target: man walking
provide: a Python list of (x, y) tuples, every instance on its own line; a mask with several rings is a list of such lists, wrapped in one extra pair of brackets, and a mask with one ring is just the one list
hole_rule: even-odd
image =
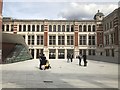
[(87, 66), (87, 62), (86, 59), (87, 57), (85, 53), (83, 56), (84, 66)]
[(78, 55), (79, 62), (79, 66), (81, 66), (81, 61), (82, 57), (81, 52), (79, 56)]

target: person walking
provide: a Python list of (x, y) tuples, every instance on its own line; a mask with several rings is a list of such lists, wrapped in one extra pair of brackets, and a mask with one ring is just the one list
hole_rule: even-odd
[(69, 63), (70, 57), (70, 53), (68, 53), (67, 56), (67, 63)]
[(70, 54), (70, 57), (72, 63), (73, 61), (73, 54)]
[(87, 59), (86, 61), (87, 57), (85, 53), (83, 56), (84, 66), (87, 66)]
[(79, 66), (81, 66), (82, 54), (80, 53), (78, 57), (79, 61)]

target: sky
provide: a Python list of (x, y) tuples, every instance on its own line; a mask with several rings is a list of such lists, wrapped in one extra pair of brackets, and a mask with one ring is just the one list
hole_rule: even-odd
[(3, 17), (11, 17), (15, 19), (41, 19), (58, 20), (69, 20), (78, 19), (80, 20), (93, 19), (94, 16), (97, 12), (99, 9), (105, 16), (107, 15), (117, 8), (118, 8), (118, 4), (119, 0), (4, 0), (3, 5), (3, 11), (2, 13)]

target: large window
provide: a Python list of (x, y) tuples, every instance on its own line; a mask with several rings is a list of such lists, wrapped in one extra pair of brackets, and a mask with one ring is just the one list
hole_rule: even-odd
[(62, 26), (58, 25), (58, 32), (61, 32), (61, 27)]
[(95, 45), (95, 36), (89, 36), (89, 45)]
[(91, 32), (91, 25), (88, 25), (88, 32)]
[(14, 29), (14, 25), (11, 25), (11, 31), (15, 30)]
[(89, 49), (88, 51), (88, 55), (96, 55), (95, 52), (95, 50), (93, 49)]
[(52, 32), (52, 25), (49, 25), (49, 32)]
[(34, 35), (28, 35), (28, 45), (34, 45)]
[(37, 45), (43, 45), (43, 35), (37, 35)]
[(82, 32), (82, 25), (79, 25), (79, 32)]
[(71, 36), (67, 36), (67, 45), (74, 45), (74, 38), (71, 34)]
[(74, 25), (71, 25), (71, 32), (74, 32)]
[(65, 32), (65, 25), (62, 25), (62, 32)]
[(63, 49), (58, 49), (58, 59), (64, 59), (65, 57), (65, 50)]
[(26, 25), (23, 25), (23, 32), (27, 31), (26, 30)]
[(83, 28), (83, 32), (86, 32), (87, 30), (86, 25), (84, 25)]
[(6, 31), (9, 31), (9, 25), (6, 26)]
[(22, 31), (22, 27), (23, 26), (19, 25), (19, 31)]
[(114, 44), (114, 34), (111, 34), (111, 44)]
[(105, 35), (105, 44), (108, 45), (109, 45), (109, 35)]
[(56, 50), (54, 49), (50, 49), (49, 52), (49, 59), (55, 59), (56, 57)]
[(32, 30), (34, 33), (35, 29), (35, 25), (32, 25)]
[(66, 30), (68, 33), (70, 30), (70, 25), (67, 25)]
[(41, 31), (40, 30), (40, 26), (38, 24), (37, 26), (37, 32)]
[(28, 27), (28, 32), (29, 32), (31, 28), (29, 24)]
[(95, 25), (93, 25), (93, 32), (97, 31), (96, 30)]
[(79, 54), (84, 55), (85, 54), (86, 56), (86, 49), (80, 49), (79, 52)]
[(44, 25), (41, 25), (41, 32), (45, 31), (44, 30)]
[(56, 25), (53, 25), (53, 32), (56, 32)]
[(109, 49), (104, 50), (106, 51), (106, 56), (110, 56), (110, 54)]
[(58, 36), (58, 45), (65, 45), (65, 36)]
[(80, 35), (79, 38), (80, 42), (79, 40), (79, 45), (86, 45), (86, 35)]
[(56, 45), (56, 36), (49, 36), (49, 45)]

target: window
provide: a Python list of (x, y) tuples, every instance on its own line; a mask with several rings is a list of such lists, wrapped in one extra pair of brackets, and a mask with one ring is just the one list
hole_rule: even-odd
[(38, 24), (37, 26), (37, 32), (41, 31), (40, 30), (40, 26)]
[(56, 36), (49, 36), (49, 45), (56, 45)]
[(80, 42), (79, 40), (79, 45), (86, 45), (86, 35), (82, 35), (82, 37), (80, 34), (79, 38)]
[(95, 36), (89, 36), (89, 45), (95, 45)]
[(71, 32), (74, 32), (74, 25), (71, 25)]
[(56, 32), (56, 25), (53, 25), (53, 32)]
[(62, 25), (62, 32), (65, 32), (65, 25)]
[(28, 30), (29, 32), (31, 28), (29, 24), (28, 26)]
[(84, 54), (86, 55), (86, 49), (80, 49), (79, 52), (79, 54), (85, 55)]
[(45, 31), (44, 30), (44, 25), (41, 25), (41, 32)]
[(86, 25), (84, 25), (83, 30), (83, 32), (86, 32)]
[(49, 25), (49, 32), (52, 32), (52, 25)]
[(88, 32), (91, 32), (91, 25), (88, 25)]
[(15, 30), (14, 29), (14, 25), (11, 25), (11, 31)]
[(111, 44), (114, 44), (114, 38), (113, 35), (115, 34), (111, 34)]
[(49, 59), (55, 59), (56, 57), (56, 50), (54, 49), (49, 49)]
[(64, 59), (65, 57), (65, 50), (63, 49), (58, 49), (58, 59)]
[(65, 36), (58, 36), (58, 45), (65, 45)]
[(43, 36), (43, 35), (37, 35), (37, 45), (43, 45), (43, 39), (44, 41)]
[(22, 31), (22, 27), (23, 26), (19, 25), (19, 31)]
[(2, 31), (4, 31), (5, 27), (5, 25), (2, 25)]
[(79, 25), (79, 32), (82, 32), (82, 25)]
[(105, 44), (108, 45), (109, 45), (109, 35), (105, 35), (105, 42), (106, 40)]
[(32, 30), (34, 33), (35, 29), (35, 25), (32, 25)]
[(92, 27), (93, 28), (93, 32), (95, 32), (96, 31), (95, 26), (94, 24)]
[(95, 50), (93, 49), (89, 49), (88, 51), (88, 55), (95, 55)]
[(6, 26), (6, 31), (9, 31), (9, 25)]
[(74, 37), (72, 36), (67, 36), (67, 45), (74, 45)]
[(109, 49), (104, 50), (106, 51), (106, 56), (109, 56), (110, 55), (109, 50)]
[(26, 29), (26, 25), (23, 25), (23, 30), (25, 33)]
[(114, 57), (114, 49), (111, 50), (112, 57)]
[(62, 26), (58, 25), (58, 32), (61, 32), (61, 27)]
[(70, 26), (68, 24), (66, 28), (67, 32), (69, 32), (70, 28)]
[(28, 35), (28, 45), (34, 45), (34, 35)]

